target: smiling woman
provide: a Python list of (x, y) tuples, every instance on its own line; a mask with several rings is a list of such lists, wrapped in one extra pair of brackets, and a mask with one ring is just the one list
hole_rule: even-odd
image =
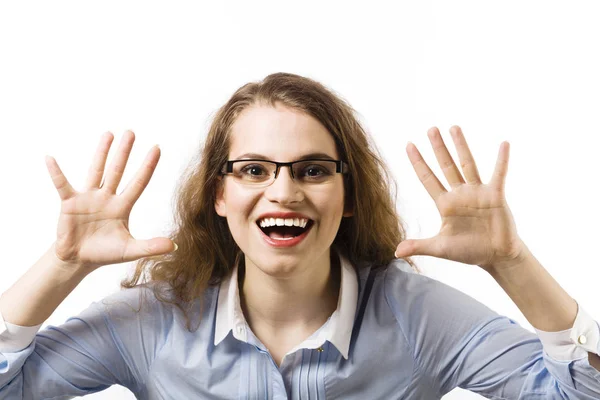
[[(48, 169), (62, 202), (57, 239), (45, 255), (0, 298), (0, 398), (53, 398), (97, 392), (115, 384), (127, 387), (140, 399), (195, 398), (437, 399), (458, 386), (494, 398), (599, 398), (600, 388), (597, 353), (600, 331), (597, 323), (543, 270), (518, 235), (503, 192), (510, 146), (502, 143), (491, 183), (483, 185), (462, 131), (456, 126), (450, 130), (462, 164), (460, 173), (436, 127), (427, 134), (452, 190), (447, 192), (412, 143), (406, 150), (421, 183), (434, 200), (443, 220), (439, 235), (423, 240), (406, 239), (395, 205), (395, 182), (349, 105), (322, 84), (294, 74), (278, 73), (241, 87), (215, 115), (199, 159), (191, 163), (177, 192), (176, 229), (166, 238), (135, 240), (128, 231), (130, 211), (150, 180), (161, 152), (153, 147), (133, 181), (119, 196), (116, 192), (135, 139), (131, 131), (124, 135), (116, 158), (103, 175), (112, 134), (102, 136), (84, 192), (75, 192), (53, 158), (47, 158)], [(459, 291), (420, 274), (410, 257), (419, 253), (480, 266), (493, 276), (535, 327), (537, 336)], [(122, 283), (123, 290), (94, 304), (61, 326), (37, 331), (56, 307), (88, 274), (104, 265), (137, 260), (135, 275)]]
[[(175, 295), (176, 304), (188, 303), (189, 310), (195, 306), (191, 302), (209, 281), (215, 284), (230, 276), (239, 259), (247, 266), (259, 265), (288, 274), (288, 278), (303, 276), (316, 292), (321, 290), (328, 273), (329, 247), (333, 245), (355, 265), (367, 260), (378, 265), (386, 265), (394, 259), (394, 250), (404, 237), (402, 224), (395, 207), (395, 193), (390, 191), (395, 185), (387, 168), (368, 143), (368, 138), (350, 106), (318, 82), (292, 74), (278, 73), (269, 76), (259, 83), (252, 83), (242, 86), (217, 113), (211, 126), (199, 164), (192, 164), (178, 196), (178, 216), (180, 229), (170, 237), (179, 247), (178, 252), (166, 256), (163, 261), (140, 259), (136, 276), (125, 287), (133, 287), (145, 268), (150, 269), (153, 281), (169, 281), (170, 295)], [(310, 228), (295, 247), (266, 240), (255, 222), (267, 215), (275, 219), (285, 212), (294, 212), (310, 221)], [(315, 160), (325, 160), (327, 179), (316, 179)], [(372, 211), (353, 213), (353, 208)], [(313, 275), (307, 270), (308, 266), (318, 274)], [(280, 166), (272, 160), (279, 160), (285, 164)], [(302, 161), (292, 165), (284, 162)], [(358, 189), (354, 182), (362, 182)], [(337, 161), (342, 167), (327, 160)]]

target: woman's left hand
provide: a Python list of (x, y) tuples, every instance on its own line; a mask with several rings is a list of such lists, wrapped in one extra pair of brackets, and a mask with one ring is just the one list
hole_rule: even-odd
[(396, 249), (396, 257), (403, 257), (418, 255), (427, 255), (479, 266), (489, 272), (494, 269), (515, 265), (525, 252), (525, 246), (517, 234), (515, 223), (505, 198), (505, 179), (507, 174), (509, 155), (509, 143), (505, 141), (501, 144), (493, 176), (488, 184), (482, 183), (475, 163), (461, 129), (457, 125), (449, 129), (459, 157), (464, 178), (455, 164), (437, 128), (432, 128), (427, 132), (437, 159), (452, 190), (448, 192), (429, 167), (414, 144), (408, 143), (406, 151), (415, 171), (423, 185), (435, 202), (442, 219), (441, 231), (435, 236), (427, 239), (408, 239), (401, 242)]

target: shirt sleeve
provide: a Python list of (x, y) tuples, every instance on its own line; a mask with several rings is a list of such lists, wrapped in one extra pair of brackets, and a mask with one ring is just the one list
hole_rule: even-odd
[(34, 326), (28, 327), (13, 324), (6, 322), (0, 311), (0, 353), (7, 352), (15, 352), (24, 348), (28, 347), (33, 340), (36, 334), (39, 330), (42, 324)]
[(600, 329), (598, 324), (578, 303), (578, 312), (572, 328), (566, 330), (555, 332), (550, 332), (534, 329), (541, 341), (545, 352), (555, 361), (569, 362), (588, 357), (588, 352), (598, 354), (600, 335)]
[[(487, 398), (540, 400), (563, 399), (591, 400), (600, 398), (600, 372), (590, 365), (587, 357), (567, 357), (566, 361), (553, 358), (566, 352), (561, 350), (565, 333), (549, 336), (544, 345), (538, 335), (525, 329), (512, 319), (499, 315), (481, 303), (462, 292), (434, 279), (418, 274), (404, 272), (392, 264), (386, 271), (384, 286), (386, 299), (412, 349), (414, 359), (422, 379), (438, 391), (440, 397), (457, 387), (477, 393)], [(576, 322), (568, 337), (582, 331), (595, 332), (598, 323), (591, 324), (581, 311), (581, 325)], [(592, 333), (588, 344), (593, 352), (597, 354), (599, 350)], [(568, 349), (572, 350), (574, 344), (570, 342)]]
[(69, 319), (61, 326), (49, 326), (38, 332), (27, 347), (17, 350), (20, 344), (0, 352), (0, 399), (20, 399), (65, 398), (69, 396), (81, 396), (103, 390), (115, 384), (123, 386), (137, 394), (145, 380), (151, 364), (157, 352), (164, 342), (166, 329), (160, 329), (164, 319), (156, 302), (146, 301), (144, 310), (140, 308), (141, 290), (135, 288), (121, 291), (89, 306), (78, 315)]

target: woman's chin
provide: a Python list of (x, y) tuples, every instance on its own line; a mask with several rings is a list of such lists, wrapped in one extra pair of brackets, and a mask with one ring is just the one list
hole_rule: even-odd
[(298, 255), (282, 255), (274, 256), (276, 257), (270, 256), (267, 260), (257, 259), (255, 263), (246, 257), (246, 271), (250, 268), (256, 269), (256, 272), (275, 278), (285, 278), (294, 276), (301, 268), (302, 259), (299, 259)]

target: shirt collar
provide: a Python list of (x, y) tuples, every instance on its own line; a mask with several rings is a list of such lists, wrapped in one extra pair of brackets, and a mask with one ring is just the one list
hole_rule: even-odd
[[(345, 257), (336, 252), (339, 256), (341, 268), (341, 282), (337, 308), (323, 327), (319, 332), (319, 337), (332, 343), (347, 360), (351, 336), (357, 306), (358, 292), (358, 283), (355, 269)], [(238, 269), (236, 264), (231, 275), (222, 281), (219, 289), (217, 306), (214, 345), (218, 345), (232, 331), (235, 338), (242, 341), (247, 342), (247, 324), (241, 308), (238, 284)], [(302, 344), (295, 349), (301, 348)]]

